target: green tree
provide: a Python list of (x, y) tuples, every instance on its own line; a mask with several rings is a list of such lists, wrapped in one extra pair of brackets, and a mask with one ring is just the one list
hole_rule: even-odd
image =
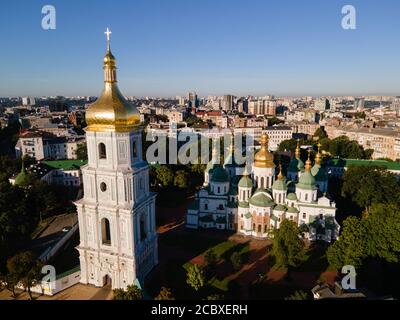
[(200, 290), (205, 284), (206, 280), (205, 273), (202, 267), (196, 264), (192, 264), (189, 268), (187, 272), (187, 278), (186, 282), (196, 291)]
[(216, 300), (221, 301), (225, 299), (224, 296), (225, 295), (217, 294), (213, 294), (208, 296), (207, 296), (206, 300)]
[(81, 143), (83, 144), (78, 144), (76, 152), (77, 159), (80, 160), (84, 160), (84, 161), (88, 160), (87, 143)]
[(235, 271), (239, 271), (242, 268), (243, 264), (243, 260), (241, 254), (239, 252), (235, 252), (231, 255), (230, 259), (232, 266), (233, 267)]
[(159, 294), (158, 295), (155, 299), (156, 300), (175, 300), (175, 299), (172, 293), (171, 289), (164, 287), (162, 287)]
[(400, 204), (400, 188), (395, 176), (387, 171), (384, 167), (374, 166), (350, 166), (343, 176), (342, 196), (349, 198), (359, 206), (365, 208), (367, 215), (372, 204), (377, 203), (391, 203)]
[(14, 284), (17, 283), (21, 283), (28, 292), (31, 300), (33, 299), (31, 288), (37, 285), (41, 278), (41, 271), (43, 264), (38, 260), (37, 260), (32, 252), (27, 251), (18, 254), (7, 260), (7, 268), (9, 276), (9, 279), (12, 279)]
[(134, 285), (129, 285), (126, 291), (125, 291), (121, 289), (114, 289), (113, 292), (113, 300), (143, 300), (143, 295), (142, 291), (138, 286)]
[(218, 259), (216, 254), (214, 250), (210, 249), (205, 253), (204, 257), (204, 261), (206, 266), (207, 271), (212, 271), (215, 269), (217, 262)]
[(386, 261), (389, 263), (398, 263), (400, 259), (400, 221), (399, 206), (392, 204), (374, 204), (371, 208), (369, 215), (363, 219), (364, 229), (368, 231), (368, 235), (363, 245), (367, 255), (373, 257), (377, 257)]
[(339, 240), (329, 247), (326, 254), (329, 264), (339, 270), (345, 265), (352, 265), (357, 268), (361, 265), (365, 255), (366, 230), (363, 225), (361, 219), (354, 217), (348, 217), (343, 223), (343, 228)]
[(158, 184), (159, 184), (164, 187), (167, 187), (172, 185), (174, 181), (174, 174), (170, 167), (166, 165), (161, 165), (157, 167), (156, 168), (156, 177)]
[(304, 300), (309, 300), (309, 294), (301, 290), (297, 291), (296, 291), (291, 295), (284, 300), (287, 300), (297, 301)]
[(14, 254), (16, 250), (16, 248), (24, 246), (30, 240), (30, 236), (38, 224), (39, 220), (39, 215), (36, 206), (36, 200), (28, 190), (16, 186), (12, 186), (8, 181), (0, 181), (0, 268), (5, 267), (7, 258)]
[(189, 181), (188, 183), (189, 177), (187, 172), (183, 170), (179, 170), (178, 172), (177, 170), (174, 180), (174, 185), (179, 188), (184, 189), (188, 188)]
[(314, 134), (314, 137), (319, 139), (323, 139), (328, 137), (328, 136), (325, 130), (323, 130), (325, 129), (321, 127), (317, 129)]
[(273, 253), (275, 257), (278, 266), (287, 268), (290, 267), (297, 267), (305, 260), (306, 256), (306, 252), (305, 245), (303, 241), (300, 237), (301, 233), (297, 225), (292, 221), (285, 219), (281, 224), (279, 229), (274, 231), (273, 248)]

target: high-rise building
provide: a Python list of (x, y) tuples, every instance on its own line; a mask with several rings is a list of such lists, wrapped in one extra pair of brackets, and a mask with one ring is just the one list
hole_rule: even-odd
[(400, 116), (400, 96), (399, 96), (395, 98), (392, 103), (392, 110), (395, 111), (397, 116)]
[(234, 105), (234, 96), (232, 95), (224, 95), (222, 101), (222, 109), (225, 111), (231, 111), (233, 109)]
[(135, 106), (127, 102), (117, 86), (116, 60), (112, 53), (109, 45), (104, 61), (105, 88), (101, 97), (88, 108), (86, 115), (87, 128), (86, 133), (88, 152), (88, 164), (82, 169), (84, 189), (84, 198), (76, 202), (78, 213), (80, 236), (80, 243), (78, 247), (81, 271), (81, 283), (101, 287), (111, 283), (113, 289), (118, 288), (126, 289), (128, 285), (143, 281), (145, 277), (158, 262), (157, 238), (155, 216), (155, 194), (149, 191), (149, 167), (142, 157), (142, 135), (140, 127), (140, 114)]
[(188, 98), (189, 102), (191, 105), (191, 107), (197, 108), (199, 106), (199, 102), (198, 98), (197, 93), (193, 91), (194, 92), (189, 92), (188, 94)]
[(36, 101), (34, 97), (23, 97), (22, 100), (22, 105), (24, 106), (28, 106), (35, 105), (36, 103)]
[(360, 112), (364, 111), (365, 103), (365, 99), (363, 98), (357, 98), (356, 100), (355, 98), (354, 105), (354, 109), (358, 111), (359, 112)]
[(329, 100), (325, 98), (321, 98), (314, 101), (314, 109), (320, 111), (324, 111), (330, 109), (330, 104)]

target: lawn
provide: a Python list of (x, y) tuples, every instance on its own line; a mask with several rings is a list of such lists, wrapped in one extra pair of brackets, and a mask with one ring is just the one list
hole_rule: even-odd
[[(218, 244), (210, 248), (201, 254), (203, 257), (208, 250), (213, 250), (215, 253), (219, 261), (215, 271), (215, 275), (208, 281), (208, 285), (216, 289), (224, 292), (228, 292), (232, 281), (232, 277), (237, 273), (240, 273), (240, 271), (237, 272), (233, 270), (230, 261), (230, 257), (234, 252), (238, 252), (242, 256), (243, 264), (247, 262), (250, 251), (250, 246), (248, 242), (244, 243), (239, 243), (232, 241), (228, 240)], [(183, 265), (183, 267), (187, 272), (192, 264), (191, 262), (188, 262)]]

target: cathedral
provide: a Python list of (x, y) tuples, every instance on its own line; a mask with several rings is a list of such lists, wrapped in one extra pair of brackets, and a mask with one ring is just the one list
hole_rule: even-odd
[(84, 197), (76, 203), (78, 214), (80, 237), (80, 243), (78, 247), (81, 272), (81, 283), (100, 287), (111, 284), (113, 289), (118, 288), (126, 289), (127, 285), (141, 284), (145, 277), (158, 262), (158, 254), (155, 215), (155, 194), (149, 191), (149, 165), (143, 160), (142, 149), (142, 137), (139, 113), (135, 106), (128, 103), (120, 91), (117, 84), (116, 60), (111, 51), (109, 39), (111, 32), (107, 31), (107, 52), (104, 58), (104, 89), (102, 95), (87, 109), (86, 116), (87, 127), (86, 132), (88, 155), (88, 163), (82, 170), (84, 190)]
[(244, 236), (259, 238), (269, 238), (271, 230), (278, 229), (283, 220), (288, 219), (295, 222), (310, 241), (321, 240), (329, 243), (337, 238), (339, 234), (339, 226), (335, 219), (336, 209), (336, 204), (326, 196), (328, 188), (328, 174), (322, 164), (322, 158), (319, 147), (314, 166), (310, 159), (310, 152), (305, 165), (300, 158), (300, 147), (298, 143), (294, 156), (289, 165), (286, 179), (281, 164), (278, 169), (273, 162), (273, 155), (268, 150), (269, 138), (267, 134), (263, 134), (261, 138), (261, 149), (255, 154), (253, 165), (244, 167), (236, 165), (233, 154), (233, 147), (230, 148), (230, 155), (225, 159), (224, 164), (220, 165), (218, 152), (214, 149), (212, 158), (205, 171), (204, 187), (199, 191), (194, 202), (188, 207), (186, 228), (199, 229), (214, 229), (234, 231)]

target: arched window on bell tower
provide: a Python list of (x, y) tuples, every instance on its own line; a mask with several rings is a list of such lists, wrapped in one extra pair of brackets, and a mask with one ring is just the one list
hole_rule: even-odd
[(133, 158), (137, 158), (138, 157), (137, 146), (137, 142), (135, 141), (133, 141), (132, 146), (132, 154)]
[(145, 240), (147, 236), (146, 232), (146, 228), (145, 217), (143, 214), (140, 219), (140, 240), (143, 241)]
[(99, 158), (101, 159), (105, 159), (107, 158), (106, 147), (104, 143), (100, 143), (98, 147), (99, 149)]
[(111, 236), (110, 223), (108, 219), (104, 218), (101, 221), (101, 227), (102, 243), (103, 245), (107, 245), (110, 246), (111, 244)]

